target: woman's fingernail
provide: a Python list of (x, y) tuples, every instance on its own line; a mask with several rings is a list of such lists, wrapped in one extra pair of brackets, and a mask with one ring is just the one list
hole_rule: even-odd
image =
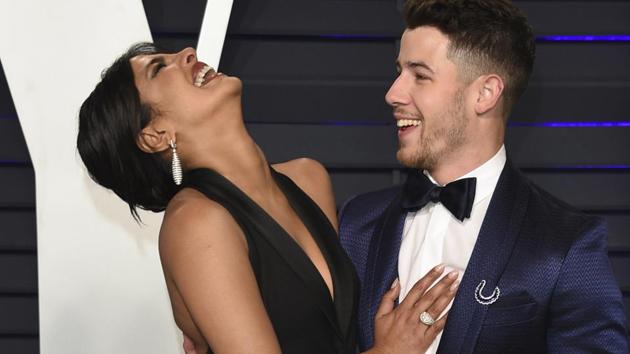
[(454, 279), (458, 277), (459, 276), (459, 272), (457, 271), (453, 271), (449, 273), (448, 276), (450, 279)]
[(443, 271), (445, 267), (445, 265), (444, 264), (441, 264), (437, 265), (434, 269), (435, 271), (439, 273), (443, 272)]
[(399, 281), (397, 277), (392, 284), (391, 287), (392, 289), (396, 287), (397, 286)]
[(455, 281), (450, 287), (450, 291), (453, 292), (457, 289), (460, 283), (459, 281)]

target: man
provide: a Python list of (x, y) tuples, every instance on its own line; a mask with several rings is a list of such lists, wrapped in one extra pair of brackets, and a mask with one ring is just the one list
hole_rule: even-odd
[[(406, 29), (402, 37), (397, 64), (399, 74), (386, 96), (386, 100), (393, 108), (399, 139), (398, 160), (405, 166), (413, 169), (405, 185), (358, 196), (347, 202), (340, 212), (340, 236), (344, 247), (353, 260), (361, 281), (361, 295), (359, 309), (360, 344), (362, 351), (372, 346), (374, 317), (379, 301), (392, 282), (399, 277), (401, 301), (416, 280), (438, 263), (463, 273), (458, 293), (452, 304), (444, 332), (437, 337), (427, 353), (520, 353), (567, 352), (628, 353), (628, 343), (621, 295), (612, 274), (607, 256), (605, 228), (600, 220), (574, 210), (531, 183), (512, 166), (503, 146), (507, 117), (527, 84), (535, 56), (534, 38), (523, 14), (508, 0), (418, 0), (408, 2), (406, 8)], [(427, 312), (418, 320), (429, 325), (441, 315)]]

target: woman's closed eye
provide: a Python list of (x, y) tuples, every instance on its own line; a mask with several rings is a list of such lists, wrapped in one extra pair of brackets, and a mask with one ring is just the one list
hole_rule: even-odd
[(158, 62), (154, 67), (152, 74), (152, 78), (156, 77), (156, 76), (162, 68), (166, 67), (166, 64), (162, 62)]

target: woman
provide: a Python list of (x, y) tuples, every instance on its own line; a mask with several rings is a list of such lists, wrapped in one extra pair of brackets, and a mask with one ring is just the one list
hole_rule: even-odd
[[(104, 73), (101, 81), (81, 107), (78, 140), (78, 150), (92, 178), (101, 185), (111, 189), (128, 204), (134, 217), (138, 218), (136, 207), (156, 211), (166, 210), (160, 233), (160, 255), (176, 322), (186, 336), (191, 338), (198, 353), (354, 353), (356, 349), (355, 322), (358, 286), (352, 264), (341, 248), (336, 236), (337, 223), (331, 185), (325, 169), (314, 160), (300, 159), (269, 166), (264, 155), (246, 131), (241, 110), (241, 80), (220, 74), (197, 60), (194, 50), (189, 48), (175, 54), (161, 54), (151, 44), (140, 44), (132, 47)], [(377, 316), (375, 353), (422, 352), (444, 326), (444, 318), (429, 326), (418, 323), (420, 313), (426, 310), (437, 318), (455, 294), (455, 275), (446, 276), (425, 294), (425, 290), (437, 280), (443, 269), (439, 267), (420, 281), (410, 296), (394, 309), (399, 287), (395, 284), (386, 295)]]

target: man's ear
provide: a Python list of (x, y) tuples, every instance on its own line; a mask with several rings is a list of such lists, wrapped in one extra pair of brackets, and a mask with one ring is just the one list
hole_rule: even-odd
[(502, 95), (504, 88), (504, 84), (503, 80), (500, 76), (493, 74), (485, 75), (479, 78), (478, 95), (475, 105), (475, 113), (481, 115), (495, 108), (497, 105)]
[(140, 132), (137, 137), (136, 142), (139, 148), (146, 153), (155, 153), (164, 151), (169, 148), (169, 142), (174, 139), (174, 131), (164, 124), (161, 124), (159, 117), (158, 119), (154, 119), (144, 128)]

